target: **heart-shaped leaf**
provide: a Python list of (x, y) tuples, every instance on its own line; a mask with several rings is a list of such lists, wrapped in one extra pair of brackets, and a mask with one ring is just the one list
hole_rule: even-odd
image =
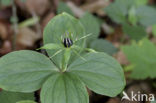
[[(44, 45), (48, 44), (49, 43), (53, 43), (61, 45), (63, 45), (63, 40), (62, 42), (61, 36), (64, 40), (65, 37), (67, 37), (69, 38), (73, 41), (82, 37), (85, 35), (85, 31), (83, 25), (78, 21), (80, 20), (78, 20), (66, 13), (61, 13), (63, 14), (60, 14), (52, 19), (47, 25), (44, 30)], [(56, 55), (56, 56), (52, 58), (53, 62), (60, 68), (62, 68), (62, 58), (63, 52), (62, 52), (60, 53), (58, 54), (60, 55)], [(79, 47), (84, 47), (85, 39), (81, 39), (83, 40), (80, 40), (76, 42), (75, 43), (75, 44), (81, 46)], [(47, 50), (49, 56), (53, 56), (57, 51), (58, 50)]]
[(62, 73), (58, 73), (54, 75), (53, 75), (47, 80), (43, 86), (42, 90), (41, 91), (41, 102), (44, 103), (89, 103), (89, 101), (87, 100), (89, 100), (88, 96), (87, 91), (84, 85), (79, 79), (77, 76), (67, 72), (63, 72), (65, 73), (60, 74)]
[(12, 52), (4, 56), (0, 59), (0, 88), (2, 88), (5, 90), (19, 92), (32, 92), (39, 89), (48, 76), (54, 72), (58, 71), (58, 70), (50, 60), (45, 56), (39, 53), (33, 51), (25, 50), (21, 50), (23, 51), (18, 51)]
[(124, 75), (123, 71), (121, 67), (117, 62), (117, 61), (110, 56), (104, 53), (89, 53), (84, 56), (83, 57), (87, 60), (85, 61), (84, 61), (80, 58), (74, 61), (69, 67), (68, 72), (70, 72), (74, 73), (80, 77), (80, 78), (88, 87), (89, 88), (95, 92), (101, 94), (113, 97), (120, 93), (123, 89), (125, 85), (125, 82)]

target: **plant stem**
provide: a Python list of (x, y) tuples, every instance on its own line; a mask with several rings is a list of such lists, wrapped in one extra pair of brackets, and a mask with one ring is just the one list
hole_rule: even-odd
[(12, 14), (13, 18), (17, 19), (13, 21), (13, 29), (14, 31), (12, 43), (12, 50), (15, 50), (16, 48), (16, 38), (18, 31), (18, 26), (17, 15), (17, 11), (16, 7), (15, 2), (16, 1), (12, 0), (12, 10), (13, 16)]

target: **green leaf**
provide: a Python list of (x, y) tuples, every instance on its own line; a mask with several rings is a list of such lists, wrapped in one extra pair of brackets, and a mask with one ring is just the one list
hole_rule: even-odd
[(86, 60), (86, 61), (81, 60), (81, 58), (79, 58), (76, 60), (69, 66), (68, 71), (74, 73), (74, 74), (79, 76), (81, 80), (85, 83), (87, 87), (97, 93), (113, 97), (120, 93), (123, 89), (125, 85), (125, 82), (123, 70), (119, 64), (115, 59), (108, 55), (104, 53), (89, 53), (83, 56)]
[(71, 14), (69, 15), (74, 15), (72, 11), (68, 6), (67, 4), (61, 1), (60, 0), (58, 6), (57, 10), (57, 14), (60, 14), (64, 12)]
[(40, 48), (38, 49), (44, 49), (49, 50), (47, 49), (52, 50), (57, 50), (62, 48), (62, 45), (51, 43), (47, 44), (46, 44)]
[(38, 21), (39, 23), (40, 18), (38, 17), (34, 17), (36, 18), (33, 17), (31, 18), (30, 18), (26, 20), (25, 20), (19, 24), (19, 27), (26, 27), (31, 26), (37, 24)]
[(152, 26), (152, 32), (155, 37), (156, 37), (156, 24)]
[(110, 4), (109, 6), (104, 9), (104, 10), (111, 19), (116, 22), (121, 24), (126, 23), (127, 19), (126, 21), (126, 15), (128, 15), (129, 8), (133, 5), (134, 1), (132, 0), (115, 0), (115, 2)]
[(68, 63), (70, 59), (71, 55), (71, 49), (70, 48), (66, 48), (64, 51), (63, 60), (62, 61), (63, 65), (62, 70), (63, 68), (63, 72), (67, 69)]
[(34, 97), (34, 93), (21, 93), (13, 92), (1, 91), (0, 94), (0, 102), (3, 103), (15, 103), (22, 100), (34, 100), (35, 98)]
[(155, 101), (150, 102), (152, 103), (156, 103), (156, 99)]
[(36, 102), (28, 100), (26, 100), (17, 102), (18, 103), (36, 103)]
[(131, 39), (138, 40), (142, 39), (143, 37), (147, 36), (147, 34), (144, 27), (140, 26), (135, 25), (137, 26), (132, 26), (128, 24), (124, 24), (122, 30), (123, 28), (124, 33), (128, 35)]
[(136, 25), (138, 20), (136, 14), (136, 8), (134, 6), (130, 8), (132, 9), (129, 10), (128, 20), (129, 20), (131, 24)]
[(11, 5), (12, 1), (11, 3), (11, 0), (0, 0), (0, 4), (3, 4), (1, 5), (7, 6)]
[[(63, 45), (63, 42), (61, 38), (62, 36), (63, 38), (67, 36), (73, 41), (75, 41), (77, 37), (77, 39), (78, 39), (84, 36), (85, 35), (85, 31), (83, 25), (78, 21), (80, 20), (78, 20), (66, 13), (61, 13), (63, 14), (60, 14), (52, 19), (47, 25), (44, 30), (44, 45), (48, 44), (49, 43), (53, 43), (61, 45)], [(63, 52), (62, 52), (60, 53), (58, 54), (60, 55), (56, 55), (56, 56), (52, 58), (53, 62), (60, 68), (62, 67), (62, 62)], [(80, 40), (74, 43), (76, 45), (81, 46), (79, 47), (84, 47), (85, 41), (85, 39), (81, 39), (83, 40)], [(58, 50), (47, 50), (48, 54), (50, 57), (54, 55), (57, 51)], [(69, 33), (69, 35), (67, 35), (68, 31)], [(65, 34), (66, 33), (66, 36)]]
[(58, 70), (50, 60), (45, 56), (39, 53), (33, 51), (25, 50), (21, 50), (23, 51), (18, 51), (12, 52), (0, 58), (0, 88), (4, 89), (5, 90), (19, 92), (32, 92), (39, 89), (47, 78), (50, 75)]
[(133, 67), (131, 77), (135, 79), (145, 79), (149, 77), (151, 78), (155, 78), (156, 76), (156, 59), (155, 61), (156, 55), (156, 48), (154, 44), (147, 39), (142, 39), (144, 40), (139, 41), (139, 43), (135, 43), (135, 41), (133, 44), (124, 46), (123, 45), (122, 49), (125, 54), (127, 58), (131, 63), (132, 66), (133, 64)]
[(136, 11), (136, 15), (137, 13), (139, 23), (145, 26), (150, 26), (156, 24), (156, 18), (155, 20), (156, 14), (156, 9), (152, 7), (148, 6), (143, 6), (139, 7)]
[(27, 1), (25, 0), (19, 0), (24, 3), (25, 2)]
[(42, 90), (41, 91), (41, 102), (44, 103), (89, 103), (89, 101), (87, 100), (89, 100), (87, 91), (84, 85), (79, 79), (77, 76), (67, 72), (63, 72), (65, 73), (60, 73), (53, 75), (47, 80), (43, 86)]
[(97, 20), (93, 15), (89, 13), (85, 13), (80, 19), (81, 22), (84, 26), (86, 31), (86, 35), (91, 33), (92, 35), (86, 38), (87, 42), (87, 43), (91, 43), (90, 42), (98, 37), (100, 32), (100, 25)]
[(135, 0), (137, 6), (139, 6), (146, 5), (148, 2), (148, 0)]
[(112, 55), (117, 52), (117, 48), (114, 47), (112, 43), (106, 40), (102, 39), (97, 39), (93, 41), (92, 40), (90, 47), (91, 48), (92, 48), (97, 51), (102, 52), (104, 52), (110, 55)]

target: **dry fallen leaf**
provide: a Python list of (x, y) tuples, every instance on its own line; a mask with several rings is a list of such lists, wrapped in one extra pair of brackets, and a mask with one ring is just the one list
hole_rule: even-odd
[(45, 15), (47, 16), (43, 19), (42, 24), (43, 29), (47, 24), (55, 15), (55, 13), (53, 12), (51, 12), (47, 15)]
[(27, 27), (23, 28), (19, 28), (19, 31), (18, 32), (16, 41), (17, 45), (21, 45), (27, 47), (32, 47), (36, 41), (40, 39), (41, 37), (41, 36), (34, 32), (34, 31)]
[(0, 54), (2, 54), (3, 55), (8, 53), (11, 52), (11, 42), (7, 40), (7, 41), (4, 42), (2, 46), (2, 48), (0, 48)]
[(26, 3), (25, 4), (27, 9), (30, 13), (34, 12), (38, 15), (42, 15), (48, 10), (50, 5), (48, 4), (50, 4), (49, 0), (26, 0)]
[(7, 38), (8, 34), (7, 26), (4, 24), (0, 22), (0, 38), (3, 40)]
[(110, 1), (108, 0), (96, 0), (96, 1), (89, 3), (85, 4), (82, 6), (81, 7), (83, 10), (88, 11), (92, 13), (96, 13), (102, 16), (103, 14), (104, 16), (104, 11), (102, 9), (106, 7), (110, 4)]
[(106, 103), (121, 103), (121, 100), (118, 98), (110, 98), (108, 102)]
[(129, 63), (127, 59), (126, 58), (126, 57), (122, 51), (119, 51), (116, 55), (115, 53), (115, 57), (120, 64), (123, 65), (128, 65)]

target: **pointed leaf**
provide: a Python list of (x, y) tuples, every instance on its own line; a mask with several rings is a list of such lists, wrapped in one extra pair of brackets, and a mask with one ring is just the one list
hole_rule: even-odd
[(104, 53), (89, 53), (84, 56), (83, 57), (87, 60), (85, 61), (81, 60), (81, 58), (78, 59), (73, 62), (69, 67), (68, 71), (73, 73), (77, 74), (80, 78), (87, 86), (89, 88), (95, 92), (101, 94), (113, 97), (120, 93), (123, 89), (125, 85), (125, 82), (124, 75), (123, 71), (121, 67), (117, 62), (116, 60)]
[(89, 100), (88, 96), (87, 91), (84, 85), (79, 79), (78, 77), (72, 74), (68, 73), (66, 73), (58, 74), (60, 73), (53, 75), (47, 80), (43, 86), (43, 87), (41, 91), (41, 102), (44, 103), (89, 103), (88, 100)]
[(5, 90), (19, 92), (31, 92), (39, 89), (48, 76), (54, 72), (58, 70), (57, 69), (51, 61), (45, 56), (39, 53), (33, 51), (25, 50), (21, 50), (23, 51), (18, 51), (12, 52), (0, 58), (0, 88), (2, 88)]
[(50, 44), (47, 44), (43, 46), (40, 48), (38, 49), (46, 49), (49, 50), (47, 49), (52, 50), (57, 50), (62, 48), (62, 46), (57, 44), (52, 43), (48, 43)]
[[(83, 25), (79, 22), (80, 21), (76, 19), (70, 15), (66, 13), (61, 13), (63, 14), (60, 14), (53, 18), (47, 25), (44, 30), (44, 45), (50, 43), (55, 43), (61, 45), (63, 45), (63, 42), (61, 38), (61, 37), (65, 38), (63, 37), (67, 36), (73, 41), (82, 37), (85, 35), (85, 31)], [(57, 55), (53, 58), (52, 59), (55, 64), (60, 68), (61, 68), (62, 64), (62, 62), (61, 61), (63, 56), (63, 52), (58, 55)], [(83, 47), (85, 42), (85, 39), (83, 39), (81, 40), (76, 42), (75, 44), (80, 46)], [(49, 56), (51, 56), (55, 54), (57, 50), (47, 50)], [(70, 35), (64, 35), (68, 33)]]
[(74, 15), (72, 11), (65, 2), (59, 1), (58, 7), (57, 10), (57, 14), (60, 14), (64, 12), (71, 14), (69, 15)]

